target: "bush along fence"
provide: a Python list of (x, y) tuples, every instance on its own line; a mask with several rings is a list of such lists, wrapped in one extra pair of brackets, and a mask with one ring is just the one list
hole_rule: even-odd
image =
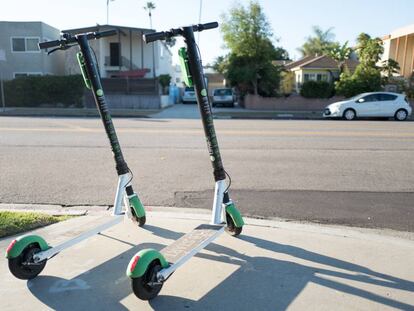
[(16, 79), (4, 82), (4, 88), (6, 105), (9, 107), (74, 107), (78, 108), (83, 107), (83, 98), (85, 86), (81, 75), (73, 75), (69, 76), (33, 76), (16, 78)]

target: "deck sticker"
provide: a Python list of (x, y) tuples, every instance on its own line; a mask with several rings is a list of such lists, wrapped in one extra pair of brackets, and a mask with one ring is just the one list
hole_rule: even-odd
[(206, 89), (202, 89), (201, 91), (201, 95), (203, 96), (207, 96), (207, 92)]
[(96, 92), (97, 95), (99, 96), (103, 96), (103, 90), (102, 89), (98, 89)]

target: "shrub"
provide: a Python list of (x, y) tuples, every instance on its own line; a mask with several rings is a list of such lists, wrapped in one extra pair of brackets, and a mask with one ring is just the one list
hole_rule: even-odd
[(167, 94), (168, 92), (168, 88), (170, 84), (171, 78), (172, 77), (168, 74), (163, 74), (158, 77), (159, 81), (160, 86), (161, 84), (162, 90), (162, 94)]
[(306, 98), (328, 98), (332, 96), (332, 93), (333, 89), (331, 84), (327, 82), (323, 81), (308, 81), (303, 83), (300, 92), (301, 95)]
[(70, 76), (35, 76), (21, 77), (4, 83), (5, 94), (7, 106), (16, 107), (34, 107), (43, 106), (54, 107), (58, 106), (69, 107), (82, 107), (82, 99), (85, 87), (82, 76), (80, 75), (72, 75)]
[(336, 83), (335, 87), (337, 94), (342, 95), (348, 98), (365, 92), (372, 92), (381, 90), (381, 77), (380, 72), (377, 68), (364, 66), (360, 64), (352, 75), (348, 72), (341, 74), (340, 80)]

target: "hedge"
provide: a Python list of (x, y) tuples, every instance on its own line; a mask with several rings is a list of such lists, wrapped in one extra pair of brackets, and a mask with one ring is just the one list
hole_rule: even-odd
[(82, 107), (82, 99), (85, 86), (81, 75), (72, 75), (70, 76), (36, 76), (20, 77), (13, 80), (7, 81), (4, 82), (4, 86), (6, 105), (10, 107)]
[(328, 98), (332, 96), (333, 94), (333, 87), (330, 83), (323, 81), (308, 81), (303, 83), (299, 94), (306, 98)]

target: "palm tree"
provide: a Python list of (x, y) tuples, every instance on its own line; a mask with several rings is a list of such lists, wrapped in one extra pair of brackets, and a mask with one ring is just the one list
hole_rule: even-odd
[(151, 13), (156, 7), (155, 3), (150, 1), (149, 2), (148, 1), (144, 7), (143, 6), (144, 10), (148, 11), (149, 18), (150, 22), (150, 27), (152, 30), (152, 13)]
[[(149, 1), (146, 4), (143, 8), (144, 8), (144, 10), (148, 11), (149, 18), (150, 22), (150, 29), (152, 29), (152, 9), (153, 11), (156, 7), (154, 2)], [(156, 76), (155, 67), (155, 49), (154, 45), (156, 44), (152, 44), (152, 66), (153, 76), (154, 80)]]
[(306, 56), (323, 55), (326, 49), (333, 46), (334, 44), (333, 40), (335, 36), (332, 32), (333, 27), (326, 30), (321, 29), (319, 26), (313, 26), (313, 36), (309, 36), (304, 44), (298, 49), (304, 57)]
[(348, 41), (346, 41), (342, 46), (338, 43), (333, 44), (332, 46), (325, 49), (325, 53), (337, 62), (338, 65), (339, 75), (343, 73), (344, 69), (345, 69), (346, 61), (350, 56), (352, 52), (352, 47), (351, 49), (348, 45)]
[(382, 62), (381, 70), (385, 75), (387, 79), (388, 79), (392, 78), (394, 74), (398, 74), (400, 69), (399, 63), (393, 59), (389, 59)]

